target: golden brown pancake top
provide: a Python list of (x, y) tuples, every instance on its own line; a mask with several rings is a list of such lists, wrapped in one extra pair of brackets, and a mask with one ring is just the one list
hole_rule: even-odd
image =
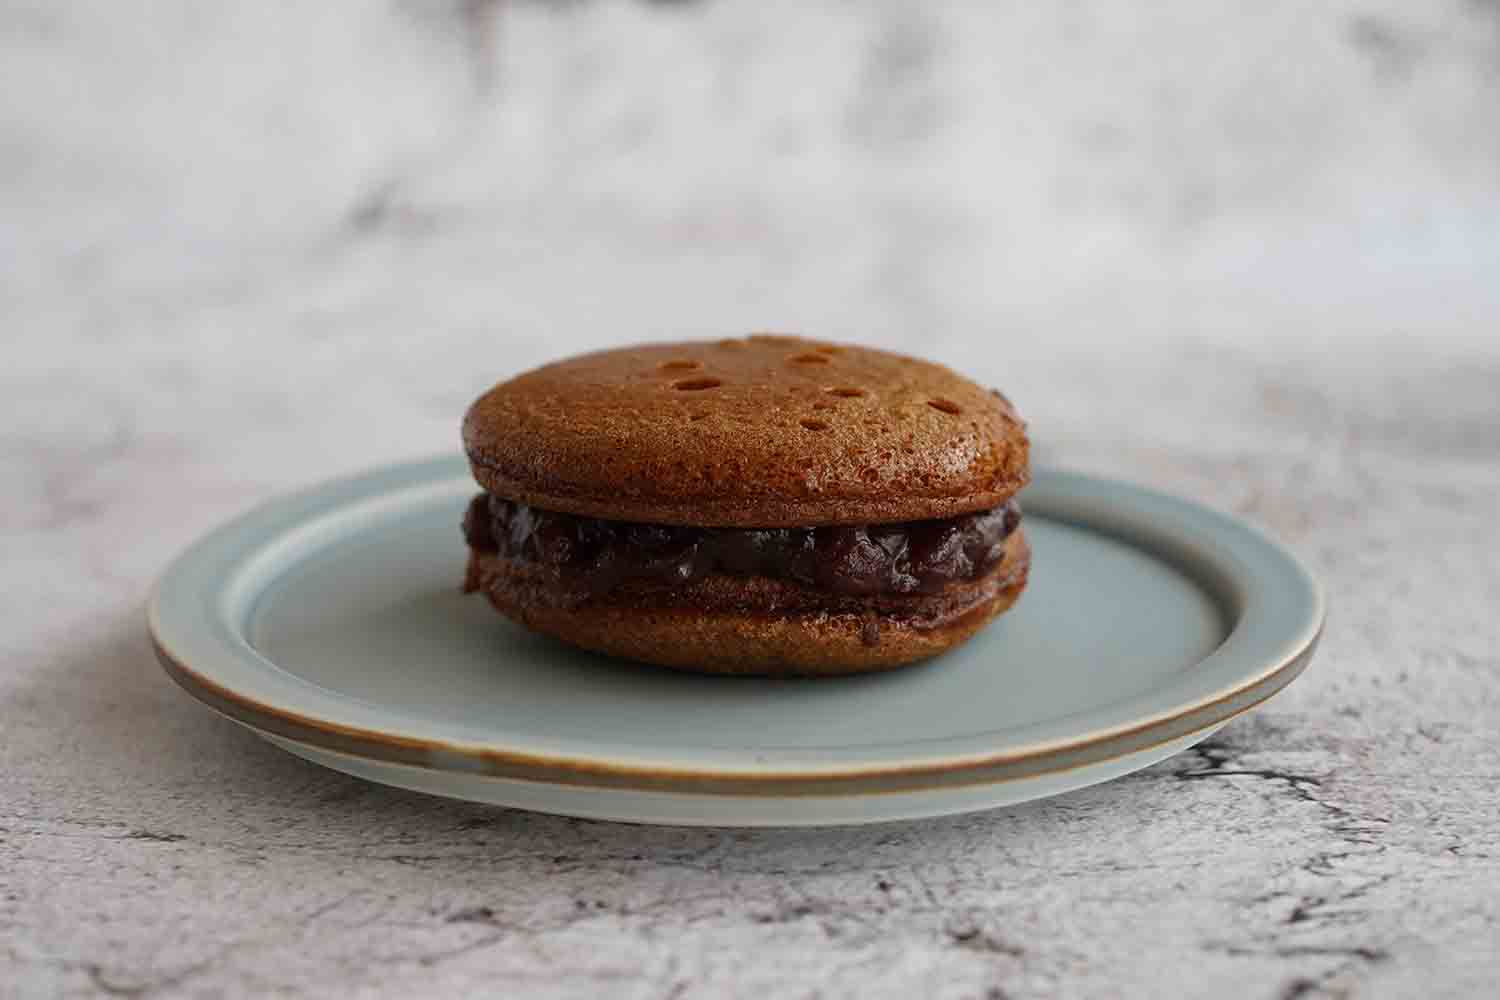
[(1006, 399), (939, 365), (879, 350), (776, 335), (756, 335), (742, 339), (643, 345), (582, 355), (547, 365), (494, 386), (470, 407), (463, 425), (463, 439), (477, 481), (495, 495), (552, 510), (608, 519), (697, 526), (778, 527), (887, 522), (945, 517), (999, 505), (1026, 484), (1028, 474), (1025, 426)]

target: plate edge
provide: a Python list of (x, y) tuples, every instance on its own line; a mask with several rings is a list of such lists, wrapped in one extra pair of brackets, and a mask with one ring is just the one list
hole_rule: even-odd
[(1273, 669), (1216, 698), (1187, 707), (1176, 714), (1120, 730), (1089, 734), (1038, 749), (892, 767), (773, 773), (638, 766), (583, 759), (474, 748), (348, 727), (276, 709), (224, 688), (194, 671), (167, 651), (149, 620), (152, 646), (167, 675), (187, 693), (220, 714), (256, 729), (330, 751), (426, 769), (585, 787), (767, 797), (850, 795), (1003, 783), (1098, 763), (1182, 737), (1245, 713), (1276, 694), (1303, 672), (1321, 640), (1325, 621), (1321, 619), (1310, 640)]

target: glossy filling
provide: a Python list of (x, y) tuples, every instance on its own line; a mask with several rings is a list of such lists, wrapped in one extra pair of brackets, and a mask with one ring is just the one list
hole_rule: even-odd
[(480, 492), (471, 502), (462, 525), (470, 548), (551, 569), (568, 582), (599, 595), (629, 580), (680, 585), (715, 573), (790, 579), (843, 594), (934, 594), (951, 583), (983, 577), (1002, 560), (1006, 540), (1018, 527), (1022, 512), (1014, 500), (992, 509), (945, 519), (873, 525), (777, 529), (732, 529), (669, 526), (602, 520), (546, 511)]

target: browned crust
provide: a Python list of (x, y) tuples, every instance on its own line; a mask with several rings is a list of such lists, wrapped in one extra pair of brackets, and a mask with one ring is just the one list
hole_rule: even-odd
[(495, 386), (476, 401), (465, 416), (463, 438), (475, 477), (489, 492), (550, 510), (618, 520), (722, 527), (789, 527), (944, 518), (1000, 505), (1028, 482), (1028, 444), (1023, 423), (1006, 399), (941, 366), (896, 354), (793, 337), (756, 336), (730, 341), (645, 345), (584, 355), (548, 365)]
[(1019, 529), (1007, 542), (1006, 555), (991, 573), (977, 580), (953, 585), (939, 595), (842, 596), (786, 580), (716, 575), (673, 589), (651, 586), (623, 587), (603, 598), (581, 601), (528, 565), (487, 553), (471, 553), (467, 587), (484, 592), (495, 608), (519, 624), (586, 649), (638, 661), (698, 672), (768, 675), (840, 675), (891, 669), (931, 658), (963, 642), (1016, 601), (1028, 580), (1030, 549)]

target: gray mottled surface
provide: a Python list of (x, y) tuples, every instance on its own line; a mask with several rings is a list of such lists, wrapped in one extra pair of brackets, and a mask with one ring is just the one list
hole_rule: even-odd
[[(0, 4), (0, 995), (739, 996), (1490, 996), (1500, 967), (1500, 207), (1500, 9), (1475, 3), (1060, 5), (994, 15), (979, 5), (740, 5), (242, 4)], [(636, 828), (506, 812), (371, 787), (281, 754), (181, 695), (151, 661), (140, 613), (148, 581), (192, 537), (261, 498), (325, 475), (453, 447), (462, 405), (491, 379), (566, 350), (673, 333), (720, 333), (789, 327), (928, 353), (1006, 388), (1032, 421), (1044, 459), (1147, 482), (1240, 512), (1294, 544), (1325, 578), (1333, 608), (1324, 648), (1303, 680), (1199, 749), (1111, 785), (988, 815), (852, 831), (747, 833)]]

